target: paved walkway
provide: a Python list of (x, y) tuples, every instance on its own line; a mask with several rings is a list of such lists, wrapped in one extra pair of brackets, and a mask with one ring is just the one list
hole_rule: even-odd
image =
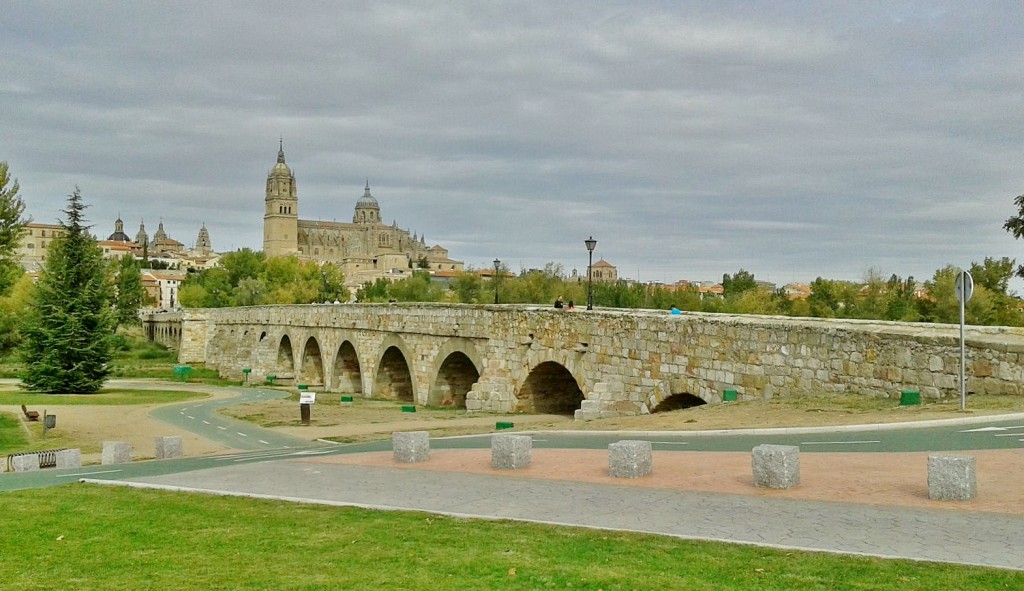
[(464, 517), (508, 519), (564, 525), (654, 533), (691, 539), (712, 540), (783, 548), (980, 565), (1024, 570), (1024, 517), (936, 510), (885, 507), (648, 488), (394, 468), (346, 465), (292, 459), (130, 479), (114, 484), (282, 499), (292, 501), (420, 511)]

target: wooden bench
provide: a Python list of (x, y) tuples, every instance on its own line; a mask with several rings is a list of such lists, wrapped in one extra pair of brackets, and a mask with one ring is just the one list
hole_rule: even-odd
[(36, 411), (29, 411), (23, 403), (21, 407), (26, 418), (30, 421), (38, 421), (40, 414)]

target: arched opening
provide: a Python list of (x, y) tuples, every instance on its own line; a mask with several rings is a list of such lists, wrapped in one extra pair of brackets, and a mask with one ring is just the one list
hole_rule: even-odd
[(294, 371), (294, 361), (292, 349), (292, 345), (288, 336), (284, 335), (280, 342), (277, 356), (276, 371), (281, 375), (290, 374)]
[(387, 349), (381, 359), (373, 389), (374, 397), (378, 398), (391, 399), (410, 403), (414, 401), (411, 375), (407, 361), (401, 351), (397, 347), (393, 346)]
[(479, 373), (471, 360), (463, 352), (454, 352), (447, 357), (442, 364), (429, 394), (427, 405), (465, 409), (466, 395), (479, 378)]
[(522, 386), (517, 397), (517, 412), (526, 412), (550, 414), (572, 414), (581, 406), (584, 396), (574, 377), (565, 367), (555, 362), (544, 362), (533, 369)]
[(358, 358), (354, 347), (351, 342), (345, 341), (340, 346), (335, 359), (334, 372), (335, 390), (345, 393), (361, 394), (362, 390), (361, 373)]
[(669, 396), (662, 401), (651, 411), (652, 413), (665, 412), (690, 408), (706, 404), (706, 401), (696, 396), (689, 393), (677, 393)]
[(319, 346), (315, 338), (310, 337), (307, 341), (303, 351), (302, 360), (302, 374), (297, 383), (322, 387), (324, 382), (324, 375), (322, 358)]

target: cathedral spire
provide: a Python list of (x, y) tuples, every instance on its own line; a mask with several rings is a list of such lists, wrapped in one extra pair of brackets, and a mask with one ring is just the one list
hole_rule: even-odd
[(285, 156), (283, 150), (283, 136), (279, 138), (279, 150), (277, 160), (278, 163), (285, 163)]

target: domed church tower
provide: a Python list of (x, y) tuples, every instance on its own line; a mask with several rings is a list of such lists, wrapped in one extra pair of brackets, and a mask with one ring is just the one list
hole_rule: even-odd
[(371, 194), (368, 179), (364, 190), (364, 194), (357, 202), (353, 219), (353, 223), (358, 224), (379, 224), (381, 219), (379, 205), (376, 199)]
[(267, 257), (281, 256), (297, 253), (298, 215), (297, 188), (294, 173), (286, 164), (283, 149), (283, 140), (281, 140), (276, 164), (268, 173), (266, 185), (263, 250)]

